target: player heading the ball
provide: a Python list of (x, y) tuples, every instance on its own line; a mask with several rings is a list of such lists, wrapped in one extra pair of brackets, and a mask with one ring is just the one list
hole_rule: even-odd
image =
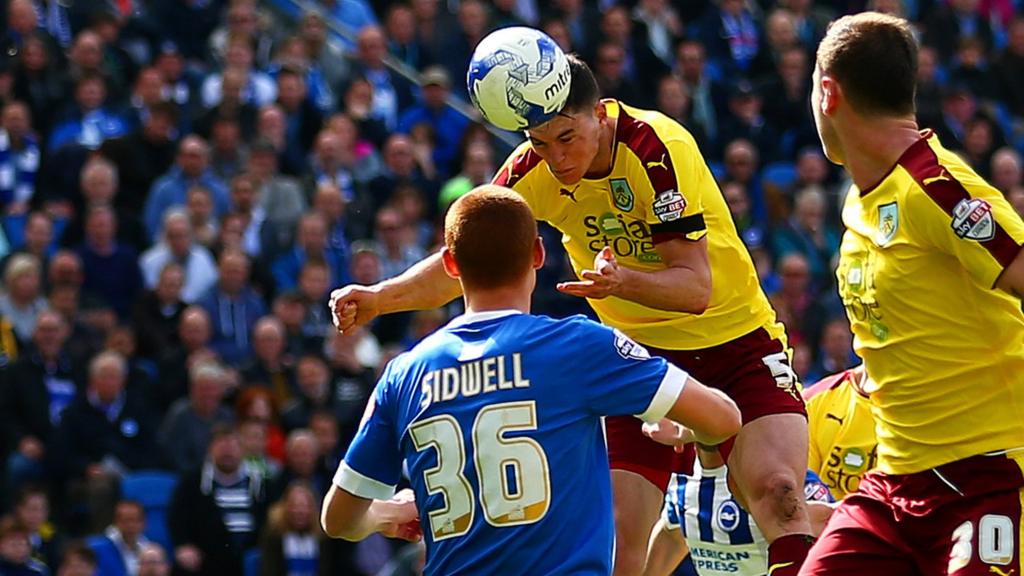
[[(467, 312), (389, 364), (377, 386), (360, 430), (339, 467), (323, 508), (322, 523), (327, 534), (357, 541), (376, 531), (415, 539), (418, 518), (427, 547), (426, 574), (610, 574), (614, 544), (611, 486), (601, 416), (634, 414), (652, 422), (666, 416), (689, 427), (702, 443), (718, 444), (739, 431), (739, 409), (725, 395), (702, 384), (617, 331), (580, 317), (557, 320), (529, 314), (531, 295), (545, 256), (533, 214), (521, 197), (506, 189), (488, 184), (455, 201), (445, 220), (444, 270), (462, 284)], [(393, 495), (406, 462), (413, 491)]]

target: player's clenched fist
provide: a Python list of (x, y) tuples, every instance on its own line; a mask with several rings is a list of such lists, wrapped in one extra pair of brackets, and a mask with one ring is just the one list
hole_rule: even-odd
[(337, 331), (342, 332), (355, 326), (363, 326), (371, 321), (380, 314), (379, 293), (375, 287), (369, 286), (349, 285), (332, 291), (329, 306), (332, 313), (332, 319)]
[(620, 267), (610, 247), (606, 246), (595, 256), (594, 266), (592, 270), (584, 270), (579, 273), (580, 281), (558, 283), (557, 290), (567, 294), (582, 297), (597, 299), (601, 299), (617, 293), (623, 281), (623, 271)]

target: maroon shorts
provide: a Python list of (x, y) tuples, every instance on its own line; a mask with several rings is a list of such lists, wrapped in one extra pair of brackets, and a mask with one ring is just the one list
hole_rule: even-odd
[(848, 496), (834, 513), (801, 570), (800, 575), (859, 576), (864, 574), (922, 576), (941, 575), (962, 576), (1019, 576), (1024, 569), (1020, 554), (1023, 475), (1020, 463), (1006, 456), (975, 456), (919, 473), (907, 475), (888, 475), (876, 472), (865, 475), (857, 492)]
[[(709, 348), (697, 350), (666, 350), (647, 348), (654, 355), (661, 356), (683, 369), (702, 383), (725, 392), (739, 407), (744, 424), (770, 414), (795, 413), (806, 415), (806, 410), (796, 380), (789, 365), (789, 351), (780, 339), (772, 337), (765, 328), (760, 329), (729, 342)], [(641, 431), (642, 421), (630, 416), (606, 417), (606, 430), (610, 464), (612, 469), (630, 471), (641, 475), (664, 491), (672, 472), (685, 470), (687, 459), (675, 453), (672, 448), (655, 442), (644, 436)], [(731, 441), (723, 445), (723, 457), (727, 458), (732, 445)]]

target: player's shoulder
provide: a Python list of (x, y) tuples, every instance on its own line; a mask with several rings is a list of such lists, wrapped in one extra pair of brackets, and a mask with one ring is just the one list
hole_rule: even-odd
[(814, 384), (805, 388), (802, 393), (806, 403), (816, 399), (820, 401), (827, 396), (835, 394), (842, 391), (842, 386), (853, 382), (857, 368), (851, 368), (825, 377), (821, 379)]
[(618, 119), (616, 127), (618, 141), (632, 150), (641, 161), (659, 161), (661, 154), (671, 148), (674, 153), (700, 152), (693, 137), (683, 125), (659, 111), (640, 109), (615, 101), (612, 105), (617, 106)]
[(528, 176), (534, 174), (543, 161), (530, 142), (526, 141), (521, 144), (510, 154), (501, 168), (492, 180), (494, 184), (514, 189), (516, 185)]
[(959, 202), (967, 198), (987, 196), (998, 192), (976, 173), (964, 159), (944, 147), (937, 136), (930, 131), (925, 131), (920, 139), (908, 148), (897, 162), (913, 185), (903, 188), (909, 202), (926, 199), (930, 202), (937, 204), (947, 212), (952, 212)]

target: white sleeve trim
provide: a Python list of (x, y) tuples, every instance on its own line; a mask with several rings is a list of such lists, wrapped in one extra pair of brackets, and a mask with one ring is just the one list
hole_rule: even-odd
[(655, 422), (664, 418), (682, 392), (689, 375), (673, 364), (669, 363), (668, 368), (661, 382), (648, 407), (642, 414), (636, 416), (647, 422)]
[(384, 500), (390, 499), (395, 494), (395, 486), (383, 483), (368, 477), (351, 468), (346, 462), (342, 461), (339, 465), (333, 480), (335, 485), (358, 497), (369, 499)]

